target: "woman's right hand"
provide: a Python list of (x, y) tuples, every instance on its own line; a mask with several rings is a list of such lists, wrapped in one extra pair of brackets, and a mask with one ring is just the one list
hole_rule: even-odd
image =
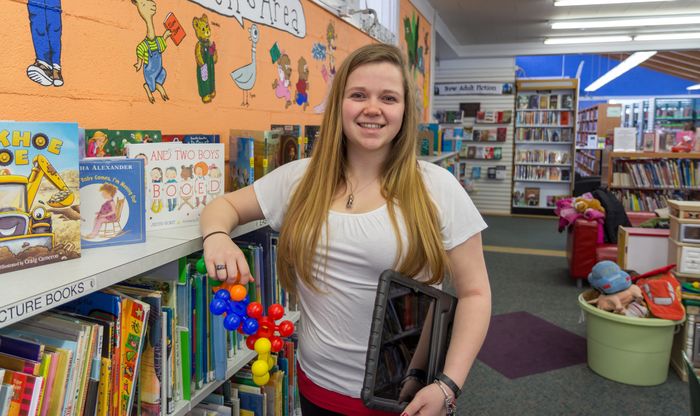
[(254, 281), (244, 254), (241, 250), (231, 239), (227, 234), (216, 234), (207, 238), (203, 245), (204, 253), (204, 259), (208, 276), (223, 281), (245, 285), (250, 281)]

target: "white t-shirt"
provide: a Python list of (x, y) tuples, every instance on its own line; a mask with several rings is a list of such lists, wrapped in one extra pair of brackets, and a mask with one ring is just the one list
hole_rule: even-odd
[[(382, 271), (393, 267), (397, 246), (387, 207), (383, 206), (372, 211), (358, 214), (329, 211), (328, 221), (330, 236), (326, 260), (325, 229), (317, 247), (313, 268), (319, 271), (317, 287), (323, 291), (321, 295), (299, 281), (298, 286), (301, 311), (301, 324), (299, 330), (299, 364), (311, 381), (324, 388), (354, 398), (360, 397), (365, 371), (365, 362), (378, 279)], [(435, 164), (420, 161), (420, 166), (425, 184), (438, 208), (443, 243), (446, 250), (452, 249), (484, 229), (486, 225), (468, 195), (451, 173)], [(285, 164), (253, 183), (255, 194), (264, 215), (273, 229), (280, 229), (293, 192), (308, 166), (310, 158)], [(400, 228), (404, 228), (402, 215), (396, 210)], [(405, 236), (402, 244), (407, 247)]]

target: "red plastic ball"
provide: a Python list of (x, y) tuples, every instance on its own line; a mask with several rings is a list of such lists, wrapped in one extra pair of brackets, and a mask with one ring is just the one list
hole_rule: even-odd
[(287, 320), (286, 320), (282, 322), (281, 322), (278, 328), (279, 332), (281, 336), (286, 337), (291, 336), (294, 331), (294, 325), (291, 321)]
[(254, 335), (252, 336), (248, 336), (246, 339), (246, 345), (250, 350), (254, 350), (254, 345), (258, 338), (258, 337)]
[(281, 338), (274, 336), (270, 339), (271, 343), (271, 351), (274, 352), (278, 352), (283, 348), (284, 344), (284, 343)]
[(247, 307), (247, 312), (248, 316), (249, 316), (256, 319), (261, 319), (264, 310), (262, 305), (258, 302), (251, 302)]
[(284, 307), (279, 304), (272, 304), (268, 309), (268, 314), (274, 321), (281, 319), (284, 315)]

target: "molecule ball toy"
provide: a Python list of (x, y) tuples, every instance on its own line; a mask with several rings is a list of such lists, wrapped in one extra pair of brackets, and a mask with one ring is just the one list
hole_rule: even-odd
[(271, 355), (271, 343), (269, 339), (265, 338), (260, 338), (255, 342), (254, 349), (258, 354), (258, 359), (252, 364), (251, 369), (253, 376), (253, 382), (260, 386), (267, 384), (270, 378), (269, 371), (274, 365), (274, 360)]
[[(250, 350), (255, 350), (256, 341), (261, 338), (266, 338), (271, 342), (271, 352), (279, 352), (282, 348), (284, 344), (280, 337), (286, 337), (291, 335), (294, 331), (294, 324), (288, 320), (282, 321), (278, 326), (275, 322), (283, 317), (284, 313), (284, 308), (278, 304), (271, 305), (268, 309), (268, 316), (263, 316), (263, 306), (257, 302), (252, 302), (247, 307), (247, 314), (252, 318), (257, 320), (258, 325), (258, 329), (256, 333), (247, 337), (246, 344)], [(279, 336), (275, 335), (275, 331), (279, 332)]]
[(228, 330), (233, 331), (238, 330), (243, 333), (249, 335), (255, 334), (259, 325), (257, 320), (248, 316), (246, 312), (249, 301), (245, 287), (238, 284), (223, 283), (215, 293), (214, 297), (209, 305), (211, 313), (218, 316), (224, 314), (224, 327)]

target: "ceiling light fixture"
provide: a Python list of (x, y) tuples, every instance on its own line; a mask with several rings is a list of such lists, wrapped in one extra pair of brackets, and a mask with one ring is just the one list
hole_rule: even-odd
[(695, 24), (700, 24), (700, 15), (665, 15), (661, 16), (657, 16), (641, 17), (622, 19), (586, 20), (571, 20), (551, 22), (552, 29), (577, 29), (600, 28), (638, 27), (651, 26), (677, 26)]
[(554, 0), (554, 6), (562, 7), (563, 6), (571, 6), (594, 5), (620, 4), (631, 3), (646, 3), (653, 2), (676, 1), (674, 0)]
[(675, 40), (696, 39), (700, 39), (700, 32), (681, 32), (677, 33), (662, 33), (654, 34), (638, 35), (634, 37), (634, 41), (645, 41), (668, 40)]
[(585, 88), (585, 92), (592, 92), (597, 90), (626, 72), (650, 58), (658, 52), (654, 51), (646, 51), (644, 52), (637, 52), (631, 55), (626, 59), (609, 71)]
[(697, 84), (690, 86), (685, 89), (689, 90), (700, 90), (700, 84)]
[(625, 42), (632, 41), (632, 36), (582, 36), (580, 37), (570, 37), (548, 38), (544, 40), (544, 44), (550, 45), (569, 44), (599, 43), (614, 42)]

